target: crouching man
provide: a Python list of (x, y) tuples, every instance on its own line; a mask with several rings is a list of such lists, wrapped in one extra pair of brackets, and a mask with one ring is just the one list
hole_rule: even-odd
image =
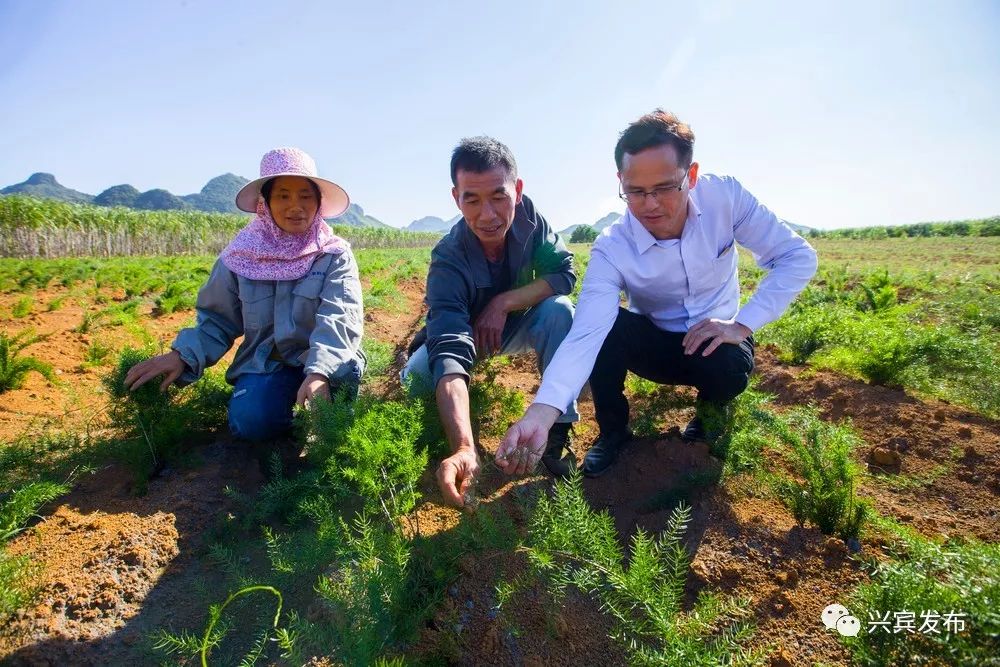
[[(563, 408), (589, 378), (600, 435), (585, 457), (582, 469), (586, 476), (600, 476), (614, 463), (623, 445), (632, 439), (624, 384), (627, 371), (661, 384), (688, 385), (698, 389), (696, 414), (683, 432), (687, 440), (715, 438), (706, 414), (727, 415), (731, 401), (746, 389), (754, 364), (754, 331), (779, 317), (816, 272), (817, 258), (812, 247), (730, 176), (699, 175), (699, 164), (693, 161), (694, 132), (672, 114), (659, 109), (635, 121), (621, 134), (615, 150), (620, 196), (627, 204), (627, 213), (601, 233), (593, 247), (572, 329), (545, 372), (542, 385), (523, 418), (509, 429), (497, 453), (498, 463), (517, 458), (536, 463), (545, 451), (545, 436), (551, 424), (560, 419)], [(749, 300), (741, 307), (736, 244), (747, 247), (767, 273)], [(628, 309), (619, 307), (620, 292), (627, 294)]]
[[(576, 281), (572, 255), (523, 191), (512, 152), (504, 144), (487, 136), (463, 140), (454, 150), (451, 162), (452, 194), (463, 216), (434, 248), (428, 274), (425, 299), (429, 309), (426, 325), (410, 346), (411, 355), (401, 375), (412, 389), (423, 383), (434, 392), (440, 417), (453, 454), (441, 462), (436, 475), (446, 502), (460, 506), (479, 469), (472, 431), (468, 385), (474, 361), (497, 353), (512, 354), (535, 351), (540, 373), (548, 366), (572, 324), (574, 308), (568, 297)], [(577, 419), (575, 395), (561, 404), (542, 435), (540, 455), (531, 462), (532, 468), (541, 459), (554, 475), (568, 475), (571, 466), (562, 453), (568, 448), (570, 427)], [(508, 462), (510, 471), (529, 468), (526, 460)]]

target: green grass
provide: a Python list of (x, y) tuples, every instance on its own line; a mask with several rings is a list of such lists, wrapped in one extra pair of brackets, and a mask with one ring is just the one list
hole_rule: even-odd
[[(778, 346), (780, 359), (790, 363), (815, 365), (879, 384), (958, 403), (990, 417), (1000, 415), (1000, 315), (1000, 273), (992, 253), (1000, 252), (1000, 239), (937, 238), (933, 239), (891, 239), (872, 243), (859, 254), (858, 241), (820, 242), (833, 244), (828, 257), (820, 246), (821, 271), (781, 319), (759, 331), (758, 341)], [(848, 257), (842, 244), (853, 244), (855, 254)], [(933, 260), (914, 250), (938, 254)], [(873, 257), (887, 264), (873, 267)], [(922, 247), (883, 247), (895, 245)]]
[(11, 313), (14, 318), (21, 318), (25, 317), (31, 313), (34, 302), (33, 297), (27, 296), (18, 300), (12, 307)]
[(57, 380), (50, 365), (30, 356), (25, 356), (21, 354), (25, 348), (45, 338), (36, 335), (28, 329), (12, 336), (0, 331), (0, 393), (19, 388), (23, 385), (25, 378), (29, 372), (38, 372), (50, 382), (57, 384)]
[(571, 588), (593, 597), (612, 621), (611, 638), (624, 649), (633, 665), (763, 665), (762, 653), (746, 648), (753, 632), (744, 600), (727, 599), (703, 591), (691, 612), (683, 611), (683, 597), (690, 559), (682, 540), (690, 518), (690, 509), (683, 505), (674, 510), (663, 533), (653, 538), (640, 530), (632, 537), (628, 558), (619, 544), (611, 515), (591, 509), (584, 497), (579, 475), (565, 482), (556, 482), (553, 497), (541, 496), (530, 520), (526, 551), (535, 570), (545, 582), (557, 605)]
[(390, 343), (379, 341), (370, 335), (366, 335), (362, 342), (362, 348), (367, 360), (367, 365), (365, 373), (365, 378), (367, 381), (384, 376), (393, 362), (393, 356), (394, 348)]
[(34, 578), (40, 568), (38, 564), (23, 556), (12, 556), (6, 552), (6, 543), (24, 529), (26, 525), (42, 506), (68, 492), (70, 487), (64, 483), (39, 481), (26, 484), (8, 493), (0, 495), (0, 623), (6, 622), (16, 611), (25, 607), (35, 596), (37, 589)]
[(82, 364), (84, 368), (99, 366), (105, 364), (114, 350), (111, 346), (98, 340), (94, 340), (89, 344), (84, 353), (84, 360)]
[(115, 431), (115, 438), (122, 444), (117, 455), (125, 459), (138, 474), (138, 482), (141, 488), (145, 480), (168, 463), (178, 463), (194, 441), (201, 439), (226, 423), (226, 407), (231, 390), (219, 371), (210, 370), (196, 383), (183, 389), (172, 386), (165, 392), (160, 392), (158, 379), (151, 380), (134, 392), (125, 387), (124, 378), (132, 367), (151, 356), (149, 352), (126, 348), (120, 352), (115, 368), (103, 379), (109, 397), (108, 418)]
[[(1000, 665), (1000, 611), (996, 603), (1000, 596), (1000, 544), (958, 540), (941, 543), (931, 541), (906, 529), (890, 526), (897, 539), (898, 550), (893, 560), (874, 564), (870, 581), (859, 586), (846, 605), (854, 615), (863, 621), (864, 631), (857, 637), (841, 639), (851, 652), (852, 664), (868, 667), (886, 667), (908, 664), (975, 665)], [(892, 632), (896, 623), (895, 612), (913, 612), (916, 625), (913, 632)], [(952, 612), (963, 614), (964, 630), (947, 631), (941, 617)], [(918, 630), (935, 612), (939, 615), (936, 633)], [(872, 619), (885, 620), (887, 612), (890, 620), (890, 633), (871, 623)]]

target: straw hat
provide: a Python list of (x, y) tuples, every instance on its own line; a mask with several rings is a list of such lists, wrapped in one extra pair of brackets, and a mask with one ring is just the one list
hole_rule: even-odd
[(299, 176), (307, 178), (317, 185), (321, 194), (320, 215), (325, 218), (333, 218), (342, 215), (347, 209), (350, 203), (349, 197), (342, 187), (331, 181), (318, 177), (315, 162), (309, 155), (300, 149), (287, 147), (274, 149), (264, 154), (260, 166), (260, 177), (246, 184), (236, 195), (236, 205), (241, 210), (252, 213), (256, 212), (257, 201), (263, 184), (269, 180), (282, 176)]

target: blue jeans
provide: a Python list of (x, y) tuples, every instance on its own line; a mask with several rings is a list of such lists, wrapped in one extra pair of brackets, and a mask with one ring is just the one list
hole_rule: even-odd
[(235, 437), (255, 441), (267, 440), (285, 434), (292, 429), (292, 411), (298, 390), (304, 381), (305, 375), (302, 367), (285, 366), (273, 373), (255, 374), (244, 374), (237, 379), (228, 409), (230, 430)]
[[(551, 296), (529, 309), (520, 317), (508, 318), (502, 337), (501, 354), (512, 355), (535, 350), (540, 376), (544, 372), (559, 346), (572, 326), (574, 306), (567, 296)], [(429, 380), (432, 376), (429, 366), (429, 354), (425, 344), (411, 356), (401, 373), (401, 378), (404, 382), (411, 373), (418, 373)], [(578, 421), (577, 405), (575, 400), (556, 421), (560, 423), (569, 423)]]

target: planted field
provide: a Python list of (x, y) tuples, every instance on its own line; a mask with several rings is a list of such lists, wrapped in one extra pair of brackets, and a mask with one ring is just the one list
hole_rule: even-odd
[[(678, 430), (692, 414), (693, 394), (629, 378), (635, 440), (605, 477), (556, 484), (544, 473), (511, 480), (488, 463), (504, 431), (538, 388), (533, 358), (496, 359), (478, 369), (472, 399), (483, 464), (473, 513), (444, 507), (432, 474), (445, 449), (433, 402), (406, 398), (396, 379), (407, 343), (422, 321), (428, 248), (358, 251), (365, 291), (368, 376), (353, 410), (335, 402), (303, 415), (300, 436), (308, 445), (303, 460), (271, 459), (271, 481), (225, 427), (227, 387), (218, 374), (168, 396), (123, 394), (118, 380), (131, 363), (164, 347), (193, 317), (193, 299), (213, 260), (210, 256), (0, 260), (0, 613), (0, 659), (16, 664), (271, 664), (540, 664), (998, 665), (1000, 573), (1000, 321), (1000, 237), (816, 239), (821, 274), (781, 320), (758, 332), (757, 381), (738, 401), (732, 426), (715, 445), (683, 443)], [(863, 627), (855, 638), (824, 627), (823, 612), (831, 603), (845, 606)], [(573, 444), (579, 460), (596, 434), (592, 404), (585, 394)], [(749, 290), (762, 275), (745, 256), (740, 275)], [(574, 249), (585, 267), (588, 247)]]

